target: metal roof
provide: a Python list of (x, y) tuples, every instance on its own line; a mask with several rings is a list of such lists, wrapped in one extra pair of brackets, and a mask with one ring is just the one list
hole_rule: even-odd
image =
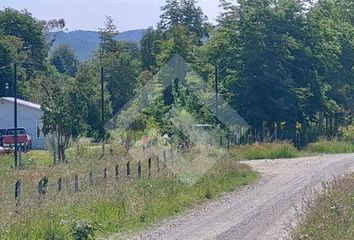
[[(42, 111), (41, 106), (38, 104), (34, 103), (19, 99), (17, 99), (17, 104), (20, 105), (31, 108), (37, 110)], [(14, 103), (14, 98), (12, 97), (2, 97), (1, 96), (0, 101), (5, 101), (9, 102)]]

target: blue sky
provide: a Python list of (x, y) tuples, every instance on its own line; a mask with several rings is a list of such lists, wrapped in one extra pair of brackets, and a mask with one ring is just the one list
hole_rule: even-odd
[[(7, 7), (11, 7), (19, 10), (26, 9), (32, 13), (35, 18), (47, 20), (55, 18), (64, 18), (66, 21), (66, 28), (69, 30), (96, 30), (103, 25), (105, 16), (112, 16), (120, 31), (146, 28), (150, 26), (155, 26), (160, 14), (160, 7), (165, 4), (165, 0), (0, 0), (0, 9)], [(211, 22), (215, 22), (216, 17), (219, 15), (220, 9), (218, 8), (219, 0), (199, 0), (199, 4)]]

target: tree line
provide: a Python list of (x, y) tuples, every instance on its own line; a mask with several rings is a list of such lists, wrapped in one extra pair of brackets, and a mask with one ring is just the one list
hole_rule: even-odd
[[(211, 86), (215, 85), (215, 67), (218, 75), (220, 94), (251, 126), (249, 134), (257, 141), (280, 139), (288, 139), (300, 147), (325, 136), (330, 138), (340, 136), (344, 128), (352, 124), (352, 112), (354, 107), (354, 3), (350, 0), (319, 0), (314, 3), (309, 0), (220, 0), (221, 13), (215, 25), (210, 24), (196, 0), (167, 0), (161, 11), (160, 20), (156, 25), (147, 29), (140, 44), (115, 40), (118, 31), (111, 17), (107, 17), (105, 25), (100, 30), (101, 44), (91, 59), (81, 63), (68, 45), (61, 45), (54, 49), (50, 48), (55, 40), (55, 34), (48, 34), (64, 28), (65, 20), (39, 21), (28, 12), (6, 8), (0, 11), (0, 68), (16, 62), (20, 65), (19, 71), (20, 97), (41, 103), (45, 111), (44, 119), (46, 131), (58, 133), (63, 157), (69, 138), (83, 136), (93, 137), (98, 140), (104, 138), (101, 103), (100, 68), (104, 69), (104, 118), (110, 119), (148, 82), (152, 79), (173, 55), (177, 54), (186, 60), (190, 69)], [(202, 123), (223, 126), (188, 90), (173, 84), (170, 88), (163, 90), (153, 105), (143, 109), (143, 114), (132, 127), (135, 132), (142, 132), (152, 128), (161, 134), (178, 135), (178, 131), (171, 125), (169, 112), (176, 104)], [(11, 81), (10, 91), (6, 93), (5, 85), (11, 77), (11, 68), (0, 69), (0, 96), (11, 95)]]

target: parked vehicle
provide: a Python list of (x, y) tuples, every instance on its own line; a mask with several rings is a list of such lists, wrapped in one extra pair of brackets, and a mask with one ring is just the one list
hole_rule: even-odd
[(6, 133), (6, 129), (0, 129), (0, 147), (4, 146), (3, 145), (3, 137)]
[[(32, 140), (30, 136), (27, 132), (25, 128), (17, 128), (17, 141), (18, 147), (20, 147), (23, 151), (27, 151), (31, 149), (32, 149)], [(3, 138), (3, 146), (6, 147), (10, 148), (14, 148), (15, 144), (15, 129), (9, 129), (6, 131), (6, 135)]]

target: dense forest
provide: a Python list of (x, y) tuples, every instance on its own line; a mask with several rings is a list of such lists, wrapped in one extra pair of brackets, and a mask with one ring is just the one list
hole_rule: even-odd
[[(12, 96), (12, 64), (18, 63), (19, 93), (21, 98), (41, 103), (45, 112), (44, 120), (47, 132), (55, 132), (64, 139), (86, 136), (99, 140), (104, 136), (101, 103), (101, 67), (104, 75), (104, 118), (109, 119), (119, 111), (176, 53), (187, 61), (189, 69), (202, 77), (204, 81), (214, 87), (217, 72), (220, 94), (251, 126), (249, 134), (254, 141), (269, 141), (279, 139), (291, 140), (299, 147), (323, 137), (340, 137), (345, 129), (352, 124), (352, 112), (354, 108), (354, 2), (350, 0), (319, 0), (315, 2), (303, 0), (220, 0), (222, 11), (215, 26), (210, 24), (196, 0), (168, 0), (162, 8), (159, 22), (147, 30), (139, 44), (117, 40), (118, 31), (111, 17), (107, 17), (105, 25), (99, 32), (100, 44), (91, 59), (80, 63), (74, 51), (68, 45), (55, 45), (55, 33), (65, 27), (65, 20), (42, 21), (34, 18), (31, 13), (7, 8), (0, 11), (0, 96)], [(144, 110), (132, 130), (143, 131), (152, 127), (160, 134), (177, 134), (171, 126), (169, 112), (176, 104), (201, 122), (224, 127), (210, 112), (198, 103), (196, 98), (185, 89), (176, 94), (178, 86), (174, 85), (155, 98), (155, 103)], [(11, 87), (6, 92), (5, 83)]]

